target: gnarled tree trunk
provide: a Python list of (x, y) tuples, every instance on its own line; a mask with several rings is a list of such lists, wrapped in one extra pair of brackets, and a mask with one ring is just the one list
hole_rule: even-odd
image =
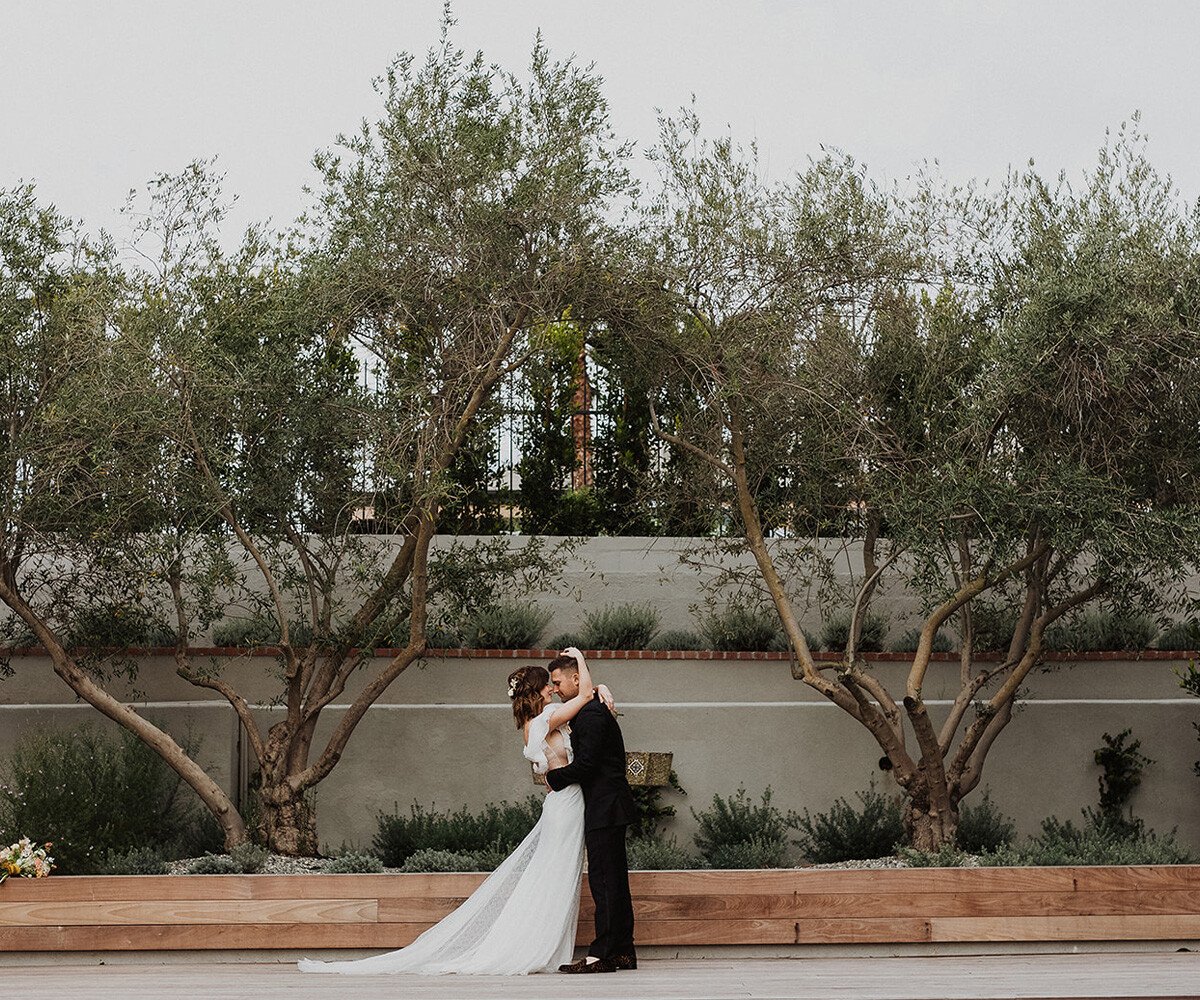
[(291, 856), (314, 857), (319, 853), (315, 814), (306, 799), (304, 792), (295, 792), (287, 781), (260, 785), (258, 792), (259, 813), (254, 838), (274, 853)]

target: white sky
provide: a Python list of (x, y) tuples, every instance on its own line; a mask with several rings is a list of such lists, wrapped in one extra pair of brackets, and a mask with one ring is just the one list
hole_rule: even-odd
[[(1106, 130), (1140, 108), (1153, 160), (1192, 199), (1200, 194), (1200, 58), (1200, 4), (1187, 0), (1128, 3), (1109, 0), (790, 2), (643, 0), (457, 0), (457, 41), (510, 69), (524, 68), (536, 28), (541, 27), (552, 53), (594, 62), (604, 78), (616, 128), (645, 147), (656, 137), (655, 107), (674, 109), (695, 94), (702, 117), (714, 132), (728, 125), (738, 138), (757, 138), (770, 176), (784, 177), (827, 143), (863, 159), (880, 180), (903, 178), (924, 158), (937, 158), (950, 179), (995, 176), (1034, 157), (1042, 171), (1076, 173), (1091, 162)], [(437, 38), (441, 0), (342, 1), (78, 0), (74, 2), (0, 0), (0, 188), (33, 179), (43, 198), (90, 225), (121, 229), (115, 214), (130, 187), (214, 153), (238, 202), (227, 239), (253, 218), (289, 222), (303, 206), (301, 186), (312, 179), (311, 154), (380, 109), (370, 82), (399, 50), (422, 54)]]

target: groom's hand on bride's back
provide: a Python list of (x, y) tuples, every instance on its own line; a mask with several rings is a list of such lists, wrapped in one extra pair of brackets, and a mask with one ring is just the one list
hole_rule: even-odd
[(574, 754), (573, 762), (560, 768), (549, 770), (546, 775), (548, 785), (555, 790), (560, 790), (571, 784), (581, 783), (592, 777), (599, 767), (599, 744), (603, 722), (603, 713), (595, 714), (581, 712), (572, 723)]

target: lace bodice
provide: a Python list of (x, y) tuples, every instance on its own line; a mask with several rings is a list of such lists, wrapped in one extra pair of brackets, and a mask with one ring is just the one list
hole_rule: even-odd
[(525, 758), (533, 762), (534, 769), (539, 775), (555, 768), (564, 766), (573, 761), (573, 751), (570, 738), (570, 726), (566, 723), (551, 731), (549, 724), (550, 719), (558, 705), (551, 704), (529, 724), (527, 743), (523, 751)]

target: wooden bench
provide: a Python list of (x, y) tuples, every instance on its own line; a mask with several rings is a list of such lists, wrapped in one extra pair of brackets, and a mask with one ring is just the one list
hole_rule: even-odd
[[(1200, 866), (1139, 867), (632, 872), (639, 945), (754, 945), (1173, 940), (1200, 939)], [(387, 875), (55, 877), (41, 880), (10, 879), (0, 887), (0, 948), (9, 951), (106, 951), (185, 949), (399, 948), (465, 899), (485, 876), (478, 874)], [(590, 941), (591, 902), (584, 887), (578, 941)]]

